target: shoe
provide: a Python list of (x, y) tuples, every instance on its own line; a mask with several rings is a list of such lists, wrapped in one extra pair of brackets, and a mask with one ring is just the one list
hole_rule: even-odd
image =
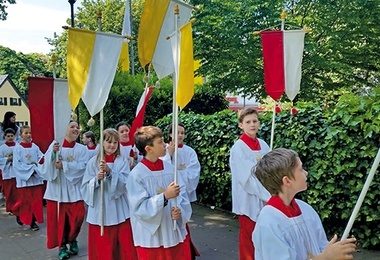
[(22, 223), (19, 216), (16, 216), (16, 221), (20, 226), (24, 225), (23, 222)]
[(39, 230), (39, 226), (35, 223), (31, 223), (33, 224), (29, 227), (34, 231), (38, 231)]
[(68, 254), (66, 245), (62, 246), (61, 245), (60, 250), (58, 256), (58, 257), (60, 260), (69, 259), (70, 257), (69, 252)]
[(69, 246), (68, 253), (72, 255), (77, 255), (79, 250), (78, 243), (78, 241), (74, 239), (72, 242), (69, 242)]

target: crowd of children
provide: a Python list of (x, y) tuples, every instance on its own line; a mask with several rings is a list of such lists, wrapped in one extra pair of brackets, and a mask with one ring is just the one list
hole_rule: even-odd
[[(173, 140), (165, 144), (161, 129), (153, 126), (145, 126), (138, 129), (134, 135), (134, 146), (130, 139), (130, 126), (123, 121), (101, 133), (103, 142), (97, 145), (94, 133), (90, 131), (82, 135), (83, 146), (76, 141), (80, 135), (80, 127), (76, 121), (69, 122), (64, 140), (53, 140), (44, 155), (32, 140), (31, 128), (27, 126), (15, 126), (15, 113), (7, 112), (1, 125), (0, 166), (3, 193), (6, 199), (6, 211), (15, 216), (18, 225), (28, 225), (36, 232), (39, 228), (37, 223), (43, 223), (43, 198), (47, 203), (46, 217), (47, 237), (47, 249), (58, 248), (58, 259), (68, 259), (80, 251), (77, 239), (85, 218), (88, 225), (88, 259), (194, 259), (199, 253), (192, 242), (187, 224), (192, 216), (191, 202), (197, 201), (196, 190), (200, 177), (200, 165), (196, 152), (184, 143), (185, 127), (179, 123), (177, 143)], [(338, 242), (336, 236), (329, 242), (317, 213), (307, 204), (293, 197), (307, 188), (307, 175), (296, 152), (282, 148), (271, 151), (266, 142), (256, 136), (260, 125), (258, 112), (250, 107), (238, 112), (239, 126), (244, 132), (230, 150), (230, 165), (232, 176), (232, 211), (237, 215), (240, 224), (239, 243), (239, 259), (351, 259), (356, 247), (354, 237)], [(168, 134), (172, 137), (172, 125)], [(46, 191), (42, 184), (47, 181)]]

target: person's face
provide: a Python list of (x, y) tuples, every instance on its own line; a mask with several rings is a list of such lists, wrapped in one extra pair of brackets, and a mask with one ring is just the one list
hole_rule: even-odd
[(90, 142), (91, 139), (85, 136), (87, 135), (83, 134), (82, 139), (83, 144), (86, 145)]
[(112, 138), (113, 139), (107, 140), (109, 141), (105, 140), (104, 141), (103, 143), (105, 154), (109, 155), (114, 154), (117, 150), (119, 143), (119, 142)]
[(292, 183), (292, 187), (293, 187), (296, 193), (303, 191), (307, 189), (307, 180), (308, 172), (303, 169), (301, 160), (298, 157), (297, 159), (297, 163), (293, 173), (294, 177), (293, 179), (290, 179)]
[(23, 130), (21, 134), (22, 141), (26, 143), (30, 143), (32, 139), (32, 137), (31, 128), (27, 128), (23, 129)]
[[(178, 126), (178, 144), (182, 144), (185, 137), (185, 131), (184, 127), (180, 126)], [(170, 138), (171, 137), (173, 138), (172, 134), (170, 134)]]
[(253, 138), (255, 138), (257, 134), (260, 124), (260, 122), (257, 115), (255, 114), (249, 114), (244, 117), (242, 122), (240, 124), (239, 122), (239, 127), (248, 135)]
[(148, 146), (150, 151), (149, 155), (150, 154), (156, 157), (160, 157), (165, 156), (166, 152), (166, 145), (164, 141), (163, 137), (156, 137), (153, 142), (153, 144), (152, 146)]
[(12, 133), (7, 133), (5, 136), (5, 140), (7, 143), (15, 141), (14, 140), (14, 134)]
[(128, 126), (124, 125), (121, 125), (118, 129), (119, 137), (121, 142), (129, 142), (129, 134), (130, 130)]
[(70, 122), (70, 124), (68, 126), (66, 134), (70, 139), (76, 139), (80, 134), (80, 128), (77, 122)]
[(10, 116), (9, 120), (11, 123), (15, 123), (16, 121), (16, 115), (15, 115), (11, 117)]

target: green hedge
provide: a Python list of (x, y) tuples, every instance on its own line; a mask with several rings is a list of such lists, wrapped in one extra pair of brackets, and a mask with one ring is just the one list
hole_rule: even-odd
[[(380, 90), (377, 89), (365, 96), (344, 95), (339, 99), (334, 107), (323, 109), (316, 104), (308, 103), (297, 103), (298, 113), (294, 116), (290, 115), (289, 111), (284, 111), (276, 116), (274, 147), (283, 147), (292, 149), (298, 152), (305, 168), (309, 173), (308, 190), (298, 195), (312, 205), (319, 214), (329, 235), (334, 233), (342, 234), (354, 207), (371, 168), (379, 146), (380, 118)], [(204, 116), (191, 113), (185, 114), (180, 114), (180, 120), (186, 127), (186, 138), (185, 142), (196, 150), (202, 167), (200, 182), (197, 190), (199, 202), (207, 205), (211, 205), (231, 211), (231, 179), (228, 161), (230, 148), (240, 135), (241, 131), (237, 126), (238, 122), (236, 112), (226, 110), (210, 115)], [(375, 248), (380, 246), (379, 230), (380, 222), (380, 192), (378, 188), (380, 180), (379, 172), (377, 172), (353, 226), (352, 233), (364, 248)], [(261, 115), (261, 128), (259, 134), (269, 145), (272, 122), (272, 113)], [(165, 117), (156, 123), (166, 132), (171, 118)]]

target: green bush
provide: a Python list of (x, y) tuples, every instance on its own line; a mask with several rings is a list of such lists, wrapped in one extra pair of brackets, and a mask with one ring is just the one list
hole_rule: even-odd
[[(379, 145), (380, 119), (380, 90), (376, 89), (366, 96), (343, 95), (334, 106), (324, 110), (318, 105), (311, 103), (297, 103), (298, 113), (293, 117), (288, 110), (276, 115), (275, 123), (274, 148), (281, 147), (289, 148), (298, 152), (308, 173), (308, 190), (298, 195), (313, 206), (320, 216), (329, 235), (334, 233), (342, 234), (348, 222), (375, 158)], [(228, 161), (230, 147), (239, 138), (241, 131), (237, 126), (236, 112), (226, 110), (210, 115), (200, 115), (192, 113), (180, 113), (179, 118), (180, 122), (184, 124), (186, 131), (186, 137), (185, 142), (196, 150), (202, 167), (200, 182), (197, 190), (199, 202), (207, 205), (211, 205), (231, 211), (231, 179)], [(380, 178), (378, 171), (375, 176), (354, 224), (351, 232), (364, 248), (375, 248), (380, 246), (379, 232), (380, 220), (380, 190), (378, 189)], [(272, 121), (272, 113), (261, 115), (261, 128), (259, 134), (269, 144), (270, 140)], [(166, 132), (168, 126), (171, 122), (171, 117), (165, 117), (155, 123)]]

